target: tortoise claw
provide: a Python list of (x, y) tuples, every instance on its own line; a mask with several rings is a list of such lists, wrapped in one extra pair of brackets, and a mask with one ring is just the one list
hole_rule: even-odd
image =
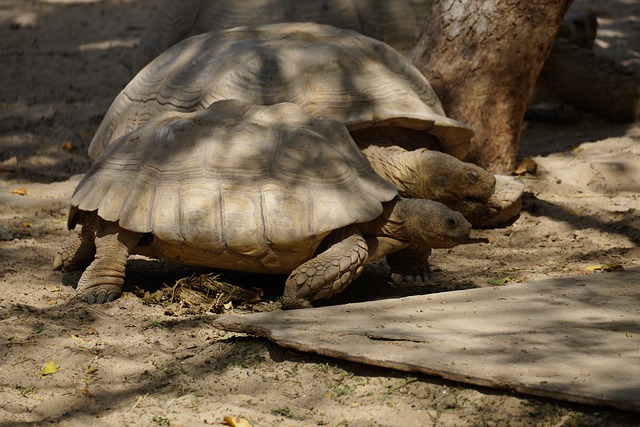
[(108, 293), (105, 291), (95, 293), (89, 292), (81, 293), (77, 295), (77, 299), (85, 301), (89, 304), (102, 304), (114, 301), (120, 296), (120, 292), (110, 292)]
[(283, 298), (282, 303), (282, 307), (281, 305), (282, 310), (300, 309), (305, 308), (311, 308), (314, 306), (309, 301), (304, 299), (298, 298)]
[(420, 270), (410, 271), (395, 271), (391, 273), (391, 280), (394, 285), (399, 285), (403, 284), (414, 285), (414, 284), (421, 285), (426, 285), (428, 282), (428, 269), (425, 268)]

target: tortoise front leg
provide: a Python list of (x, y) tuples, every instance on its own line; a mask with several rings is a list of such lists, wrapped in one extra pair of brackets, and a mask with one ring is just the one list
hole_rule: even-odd
[(430, 270), (428, 262), (428, 258), (431, 253), (431, 248), (419, 245), (412, 244), (407, 247), (398, 251), (391, 253), (386, 256), (386, 260), (391, 270), (391, 279), (394, 284), (399, 285), (403, 283), (414, 284), (412, 283), (422, 284), (426, 284), (428, 280)]
[(137, 233), (120, 228), (116, 222), (100, 221), (96, 232), (95, 243), (96, 251), (94, 260), (80, 277), (76, 292), (76, 298), (84, 300), (90, 304), (110, 302), (121, 296), (127, 259), (137, 245), (141, 235)]
[(341, 292), (361, 274), (368, 257), (368, 246), (363, 236), (354, 227), (336, 232), (332, 237), (336, 243), (332, 244), (328, 249), (301, 265), (292, 272), (286, 281), (282, 304), (282, 309), (290, 309), (311, 307), (310, 301), (328, 298)]

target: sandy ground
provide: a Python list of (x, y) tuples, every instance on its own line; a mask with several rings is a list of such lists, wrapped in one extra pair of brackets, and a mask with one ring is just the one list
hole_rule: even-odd
[[(196, 314), (157, 302), (155, 291), (194, 271), (167, 264), (134, 259), (130, 264), (124, 298), (102, 306), (90, 306), (70, 300), (78, 275), (51, 271), (50, 262), (66, 236), (66, 204), (80, 174), (90, 167), (85, 150), (111, 100), (129, 79), (131, 59), (137, 40), (157, 2), (148, 0), (2, 0), (0, 8), (0, 244), (0, 425), (109, 425), (180, 426), (222, 424), (225, 416), (241, 416), (255, 425), (405, 426), (440, 425), (638, 425), (640, 415), (534, 398), (415, 375), (290, 352), (262, 340), (216, 330), (209, 326), (216, 314)], [(484, 286), (543, 278), (598, 273), (606, 284), (606, 268), (628, 268), (640, 265), (640, 123), (619, 125), (565, 109), (552, 113), (563, 121), (526, 123), (520, 155), (538, 163), (538, 174), (522, 176), (527, 189), (522, 214), (511, 224), (493, 230), (473, 230), (474, 243), (433, 254), (433, 285), (427, 289), (387, 285), (385, 264), (372, 265), (358, 282), (330, 304)], [(613, 56), (640, 73), (640, 5), (635, 0), (589, 1), (576, 1), (575, 8), (597, 10), (601, 28), (596, 51)], [(264, 302), (248, 306), (253, 310), (270, 309), (281, 290), (281, 279), (231, 274), (226, 279), (243, 287), (265, 286)], [(56, 372), (42, 375), (49, 362), (55, 363)]]

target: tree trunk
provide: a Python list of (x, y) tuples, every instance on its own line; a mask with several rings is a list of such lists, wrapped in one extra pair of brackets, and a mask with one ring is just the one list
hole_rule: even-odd
[(442, 102), (447, 115), (470, 125), (475, 132), (467, 159), (493, 172), (502, 173), (510, 171), (515, 165), (519, 138), (525, 111), (539, 73), (551, 47), (571, 0), (515, 0), (511, 1), (489, 0), (434, 0), (433, 6), (418, 42), (412, 53), (412, 61), (429, 80)]

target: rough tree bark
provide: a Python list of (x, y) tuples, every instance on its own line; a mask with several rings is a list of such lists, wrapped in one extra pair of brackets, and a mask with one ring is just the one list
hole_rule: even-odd
[(412, 53), (412, 61), (427, 77), (441, 100), (447, 115), (470, 125), (475, 132), (467, 159), (493, 172), (503, 173), (512, 169), (515, 164), (520, 133), (527, 104), (535, 86), (536, 79), (549, 52), (562, 20), (571, 0), (434, 0), (433, 6), (419, 40)]

